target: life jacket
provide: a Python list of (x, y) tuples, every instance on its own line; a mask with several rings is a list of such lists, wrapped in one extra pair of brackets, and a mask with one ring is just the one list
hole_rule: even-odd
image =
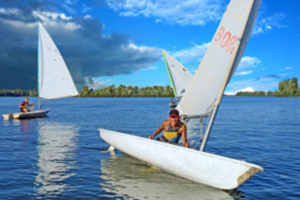
[(165, 132), (164, 130), (163, 137), (166, 139), (170, 142), (174, 143), (178, 143), (178, 142), (180, 139), (182, 134), (178, 134), (178, 130), (181, 128), (179, 127), (172, 128), (170, 124), (169, 123), (168, 128)]
[(29, 104), (28, 102), (23, 101), (21, 104), (22, 107), (23, 105), (23, 108), (27, 108)]

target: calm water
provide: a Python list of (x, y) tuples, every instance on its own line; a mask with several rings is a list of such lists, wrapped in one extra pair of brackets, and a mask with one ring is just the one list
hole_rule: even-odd
[[(113, 154), (103, 151), (109, 146), (99, 138), (98, 128), (103, 128), (145, 136), (152, 134), (160, 124), (167, 116), (169, 99), (165, 98), (81, 98), (65, 99), (46, 102), (45, 107), (50, 108), (49, 116), (45, 118), (25, 120), (0, 121), (0, 199), (60, 199), (64, 198), (73, 199), (231, 199), (235, 198), (256, 199), (300, 199), (300, 98), (232, 97), (224, 97), (216, 120), (213, 129), (206, 151), (254, 163), (263, 166), (265, 171), (257, 174), (235, 191), (227, 192), (196, 183), (174, 176), (117, 152)], [(8, 113), (14, 111), (23, 98), (8, 98), (0, 98), (0, 114)], [(188, 138), (190, 143), (195, 147), (199, 147), (199, 125), (197, 120), (189, 122)], [(32, 103), (36, 103), (36, 99), (31, 98)]]

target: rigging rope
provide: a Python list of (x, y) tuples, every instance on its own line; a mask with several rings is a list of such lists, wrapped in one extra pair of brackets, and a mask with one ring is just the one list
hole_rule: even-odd
[[(55, 115), (60, 115), (64, 112), (71, 106), (73, 106), (73, 101), (74, 103), (75, 98), (71, 98), (71, 101), (67, 102), (67, 105), (63, 107), (61, 107), (63, 108), (59, 110), (61, 111), (56, 112)], [(41, 104), (41, 108), (46, 104), (47, 100), (46, 99), (42, 99), (45, 101)], [(68, 98), (63, 98), (66, 99), (70, 99)]]

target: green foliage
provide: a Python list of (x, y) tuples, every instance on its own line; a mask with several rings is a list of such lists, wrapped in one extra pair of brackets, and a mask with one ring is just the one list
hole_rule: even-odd
[(104, 88), (96, 90), (89, 90), (87, 86), (84, 86), (82, 91), (80, 94), (81, 97), (173, 97), (173, 92), (171, 87), (169, 86), (159, 86), (147, 87), (139, 88), (136, 86), (127, 86), (121, 85), (117, 87), (114, 86), (116, 85), (111, 85), (111, 86)]
[(11, 90), (5, 89), (0, 89), (0, 96), (29, 96), (34, 97), (32, 96), (37, 96), (37, 90), (32, 90), (16, 89)]
[(278, 91), (274, 92), (273, 95), (273, 96), (284, 97), (291, 97), (300, 96), (300, 94), (298, 85), (298, 81), (296, 77), (293, 77), (295, 78), (285, 80), (280, 82), (279, 81)]
[(90, 89), (89, 91), (88, 86), (83, 86), (82, 92), (81, 92), (80, 96), (85, 97), (89, 96), (90, 94)]
[(297, 92), (298, 86), (298, 82), (297, 78), (294, 77), (291, 81), (290, 84), (290, 86), (292, 94), (296, 94)]
[(245, 92), (239, 92), (235, 95), (238, 96), (268, 96), (287, 97), (300, 97), (300, 89), (298, 85), (298, 81), (296, 77), (295, 77), (291, 79), (287, 79), (283, 81), (280, 81), (278, 85), (278, 91), (274, 91), (274, 92), (269, 91), (266, 93), (263, 91)]
[(239, 92), (235, 95), (238, 96), (266, 96), (266, 93), (263, 91), (255, 91), (253, 92)]

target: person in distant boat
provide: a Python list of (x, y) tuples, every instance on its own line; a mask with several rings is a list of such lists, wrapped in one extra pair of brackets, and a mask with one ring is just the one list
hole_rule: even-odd
[(187, 140), (186, 131), (187, 129), (185, 124), (180, 121), (180, 118), (178, 110), (174, 109), (170, 111), (169, 115), (169, 119), (164, 121), (160, 127), (155, 131), (153, 135), (147, 137), (150, 139), (152, 139), (156, 136), (163, 130), (165, 130), (164, 131), (163, 135), (158, 138), (157, 140), (174, 144), (178, 144), (179, 141), (182, 136), (183, 140), (183, 146), (188, 147), (189, 147), (189, 144)]
[(173, 98), (171, 98), (171, 103), (170, 101), (169, 106), (171, 109), (175, 109), (177, 105), (176, 102), (175, 103)]
[(30, 107), (34, 106), (34, 104), (29, 104), (29, 100), (27, 96), (24, 101), (19, 105), (21, 113), (22, 112), (29, 112), (31, 111), (27, 108)]

